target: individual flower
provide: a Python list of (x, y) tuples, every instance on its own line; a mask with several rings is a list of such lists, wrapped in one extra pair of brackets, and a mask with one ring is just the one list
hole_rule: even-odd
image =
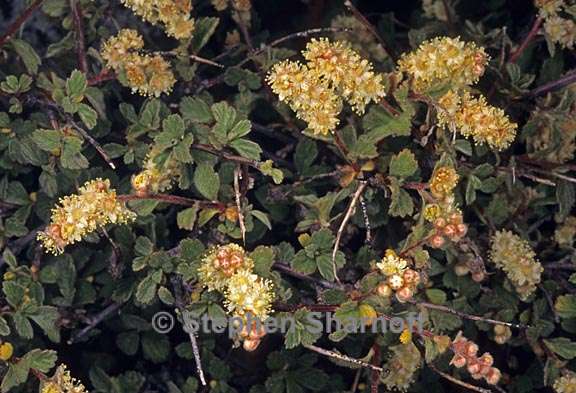
[(566, 374), (559, 378), (554, 382), (553, 387), (556, 393), (576, 393), (576, 373), (571, 372), (567, 372)]
[(403, 330), (399, 337), (399, 341), (403, 344), (407, 344), (411, 342), (412, 340), (412, 333), (410, 329), (407, 328)]
[(353, 16), (345, 15), (339, 15), (332, 19), (331, 26), (332, 28), (346, 30), (337, 32), (333, 35), (336, 41), (346, 41), (350, 43), (352, 49), (363, 56), (365, 58), (371, 58), (375, 60), (382, 61), (387, 57), (387, 53), (379, 42), (375, 38), (365, 25), (361, 23), (358, 19)]
[(468, 371), (474, 379), (484, 379), (488, 384), (495, 385), (499, 382), (501, 375), (500, 370), (493, 366), (494, 360), (491, 354), (487, 352), (480, 356), (477, 355), (478, 351), (478, 345), (464, 337), (460, 331), (453, 341), (451, 347), (454, 354), (450, 364), (458, 368), (466, 366)]
[(460, 106), (456, 109), (457, 101), (453, 96), (454, 92), (449, 91), (446, 95), (439, 100), (439, 104), (438, 121), (440, 126), (447, 126), (454, 127), (463, 135), (467, 137), (472, 137), (476, 143), (480, 144), (487, 143), (492, 149), (501, 150), (508, 147), (514, 139), (516, 134), (517, 124), (510, 121), (502, 109), (491, 106), (487, 104), (486, 99), (482, 96), (475, 98), (466, 91), (461, 98)]
[(468, 86), (476, 83), (483, 74), (489, 58), (482, 47), (478, 48), (474, 43), (466, 43), (458, 38), (438, 37), (422, 43), (417, 50), (403, 55), (398, 64), (399, 70), (408, 74), (413, 78), (414, 88), (418, 91), (425, 91), (447, 85), (457, 88)]
[(512, 336), (512, 332), (509, 326), (503, 325), (498, 324), (494, 326), (494, 341), (501, 345), (505, 344), (511, 337)]
[(225, 302), (227, 309), (232, 315), (243, 316), (251, 315), (263, 321), (268, 317), (272, 310), (272, 302), (275, 296), (272, 282), (257, 275), (248, 270), (240, 270), (230, 277), (224, 290)]
[(153, 1), (133, 0), (122, 0), (123, 4), (144, 20), (154, 25), (159, 23), (164, 25), (167, 34), (178, 39), (186, 39), (191, 37), (194, 30), (194, 21), (190, 15), (192, 8), (191, 0), (157, 0)]
[(491, 240), (491, 244), (490, 257), (497, 267), (503, 270), (513, 284), (521, 299), (524, 300), (536, 290), (536, 285), (540, 282), (543, 269), (541, 265), (535, 258), (536, 255), (528, 243), (512, 232), (504, 230), (495, 232)]
[(100, 52), (102, 57), (105, 61), (107, 67), (116, 70), (122, 66), (129, 54), (141, 50), (144, 46), (144, 42), (142, 37), (136, 30), (130, 29), (122, 29), (117, 35), (110, 38), (104, 43)]
[(307, 45), (303, 55), (308, 62), (307, 64), (310, 69), (315, 71), (328, 81), (345, 100), (349, 102), (355, 112), (362, 115), (368, 102), (377, 102), (386, 95), (381, 75), (373, 72), (371, 63), (362, 58), (345, 44), (339, 41), (331, 42), (325, 38), (320, 39), (312, 39)]
[(329, 86), (327, 81), (321, 79), (317, 73), (311, 70), (306, 66), (296, 62), (284, 61), (275, 65), (267, 77), (268, 82), (272, 89), (279, 97), (280, 101), (286, 102), (296, 113), (297, 117), (308, 123), (308, 127), (316, 134), (325, 135), (336, 128), (339, 123), (338, 115), (342, 108), (342, 101)]
[(111, 223), (116, 224), (123, 224), (133, 221), (136, 215), (125, 207), (124, 203), (117, 198), (115, 190), (110, 188), (110, 181), (98, 178), (84, 184), (79, 190), (78, 194), (62, 197), (59, 202), (59, 206), (52, 209), (51, 221), (44, 231), (38, 233), (37, 239), (42, 242), (45, 249), (56, 255), (63, 253), (66, 246), (82, 240), (86, 235)]
[(61, 364), (56, 370), (56, 371), (52, 377), (41, 382), (41, 393), (88, 393), (88, 391), (81, 382), (72, 377), (64, 364)]
[(11, 359), (14, 351), (13, 345), (9, 342), (0, 343), (0, 360), (5, 361), (7, 361)]
[(448, 196), (451, 195), (459, 180), (459, 176), (453, 167), (449, 166), (443, 166), (436, 169), (430, 181), (430, 189), (433, 196), (438, 199), (443, 199)]
[(422, 357), (420, 352), (413, 342), (409, 342), (407, 343), (390, 347), (392, 354), (391, 358), (387, 362), (384, 367), (388, 371), (382, 379), (382, 381), (388, 389), (397, 389), (403, 391), (407, 391), (407, 390), (414, 379), (416, 371), (420, 368), (422, 361)]
[(573, 20), (564, 18), (559, 16), (553, 16), (546, 19), (544, 23), (544, 30), (547, 36), (553, 43), (558, 43), (562, 48), (573, 49), (576, 38), (576, 24)]
[(233, 275), (240, 271), (249, 271), (253, 268), (254, 264), (253, 260), (247, 256), (245, 251), (241, 246), (231, 243), (230, 244), (219, 246), (215, 248), (203, 258), (202, 263), (199, 269), (199, 281), (210, 290), (222, 290), (228, 285), (229, 281)]

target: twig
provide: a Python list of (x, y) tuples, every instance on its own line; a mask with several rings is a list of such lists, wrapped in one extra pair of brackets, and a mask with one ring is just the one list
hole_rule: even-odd
[(415, 305), (418, 305), (423, 307), (458, 316), (458, 317), (470, 320), (485, 322), (491, 324), (498, 325), (502, 325), (515, 328), (522, 329), (527, 327), (521, 324), (517, 324), (501, 321), (469, 314), (449, 308), (450, 307), (424, 302), (418, 302), (413, 300), (409, 302)]
[(208, 145), (202, 144), (192, 144), (191, 148), (207, 152), (217, 156), (219, 156), (230, 161), (248, 165), (256, 169), (260, 169), (260, 163), (254, 160), (249, 159), (244, 157), (238, 156), (214, 149), (214, 148)]
[[(370, 377), (371, 389), (371, 393), (378, 393), (378, 387), (380, 380), (380, 373), (376, 372), (376, 370), (372, 369)], [(374, 354), (371, 363), (372, 365), (376, 365), (380, 363), (380, 349), (379, 345), (375, 342), (372, 347), (372, 349)]]
[(335, 283), (325, 280), (306, 275), (293, 270), (289, 266), (282, 263), (275, 263), (273, 266), (274, 269), (293, 277), (303, 280), (311, 282), (319, 285), (325, 288), (334, 289), (344, 289), (345, 287), (341, 284)]
[(512, 53), (508, 61), (510, 63), (515, 63), (526, 48), (534, 38), (538, 32), (543, 22), (543, 18), (539, 17), (534, 21), (531, 29), (521, 44), (516, 51)]
[(71, 345), (77, 342), (82, 338), (88, 333), (95, 328), (105, 319), (110, 315), (119, 310), (123, 303), (114, 302), (109, 305), (104, 309), (97, 314), (90, 318), (90, 323), (84, 328), (67, 341), (69, 345)]
[(576, 82), (576, 70), (572, 70), (559, 79), (554, 81), (549, 82), (533, 90), (526, 94), (526, 96), (531, 98), (539, 96), (547, 93), (553, 91), (560, 89), (569, 85)]
[(365, 368), (381, 373), (385, 370), (382, 368), (355, 358), (352, 358), (334, 351), (327, 350), (313, 345), (307, 345), (303, 344), (304, 347), (315, 352), (327, 357), (338, 359), (338, 360), (351, 363), (361, 367)]
[(117, 78), (114, 72), (108, 69), (103, 69), (100, 73), (89, 79), (88, 80), (87, 82), (89, 86), (93, 86), (109, 80), (113, 80)]
[(0, 38), (0, 47), (2, 47), (20, 28), (32, 15), (37, 8), (45, 1), (43, 0), (37, 0), (29, 6), (8, 28), (8, 29)]
[(88, 69), (88, 66), (85, 48), (85, 41), (83, 29), (82, 16), (82, 12), (77, 0), (70, 0), (70, 4), (74, 27), (75, 29), (76, 46), (76, 50), (78, 58), (78, 64), (79, 68), (83, 73), (87, 73)]
[(223, 65), (211, 60), (200, 57), (196, 55), (188, 55), (189, 58), (197, 62), (213, 66), (220, 68), (225, 68)]
[(353, 197), (347, 210), (343, 220), (338, 230), (332, 254), (332, 261), (333, 273), (335, 278), (338, 283), (340, 283), (337, 273), (336, 261), (335, 261), (342, 235), (348, 222), (355, 210), (356, 205), (358, 201), (364, 190), (368, 184), (365, 180), (360, 181), (357, 189)]
[(128, 194), (123, 195), (118, 195), (117, 199), (122, 201), (143, 200), (157, 200), (157, 201), (180, 205), (189, 206), (199, 205), (203, 207), (214, 208), (218, 209), (223, 211), (226, 207), (223, 203), (216, 201), (206, 201), (193, 199), (174, 195), (166, 194), (148, 194), (144, 195)]
[(245, 245), (246, 241), (246, 230), (243, 213), (242, 211), (241, 198), (240, 188), (239, 181), (241, 174), (241, 170), (239, 165), (237, 165), (234, 170), (234, 189), (236, 206), (238, 213), (238, 217), (240, 229), (244, 245)]
[(108, 155), (101, 146), (92, 136), (68, 116), (68, 121), (72, 126), (75, 129), (93, 146), (108, 165), (114, 170), (117, 168)]
[(478, 392), (483, 393), (492, 393), (492, 391), (491, 390), (482, 388), (462, 381), (446, 373), (441, 371), (431, 364), (427, 365), (435, 372), (444, 378), (455, 384), (459, 385), (467, 389)]
[(388, 55), (391, 59), (395, 61), (396, 57), (392, 49), (387, 47), (387, 45), (384, 41), (380, 36), (374, 27), (358, 9), (354, 6), (350, 0), (345, 0), (344, 4), (352, 13), (355, 18), (365, 26), (368, 30), (376, 39), (379, 42), (383, 49)]

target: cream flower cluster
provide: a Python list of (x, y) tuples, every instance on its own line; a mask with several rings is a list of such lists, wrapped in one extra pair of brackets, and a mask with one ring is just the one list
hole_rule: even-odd
[(408, 74), (413, 78), (414, 88), (418, 91), (423, 92), (448, 85), (454, 88), (464, 87), (476, 83), (483, 74), (488, 61), (488, 57), (483, 48), (479, 48), (473, 43), (466, 43), (458, 38), (438, 37), (422, 43), (418, 49), (410, 53), (404, 54), (399, 61), (399, 70)]
[(528, 243), (512, 232), (504, 230), (496, 232), (491, 240), (491, 244), (490, 257), (497, 267), (503, 270), (513, 284), (521, 299), (525, 300), (529, 296), (535, 291), (536, 285), (540, 282), (543, 269), (542, 265), (535, 259), (536, 255)]
[(105, 60), (107, 68), (112, 69), (120, 76), (121, 80), (125, 79), (127, 85), (131, 87), (133, 92), (138, 93), (144, 96), (159, 96), (163, 93), (170, 93), (176, 80), (169, 64), (160, 54), (141, 54), (140, 51), (144, 46), (143, 39), (137, 31), (129, 29), (123, 29), (117, 35), (110, 38), (103, 44), (101, 51), (101, 56)]
[(388, 297), (395, 293), (397, 299), (401, 302), (406, 302), (413, 296), (420, 281), (420, 277), (418, 272), (412, 269), (408, 268), (408, 261), (400, 257), (392, 250), (388, 248), (382, 261), (376, 264), (381, 273), (386, 277), (386, 281), (380, 284), (377, 288), (377, 293), (382, 296)]
[(122, 0), (123, 4), (144, 20), (154, 25), (161, 23), (165, 28), (167, 34), (177, 39), (186, 39), (191, 37), (194, 30), (194, 21), (190, 15), (192, 8), (191, 0), (156, 0), (152, 1), (134, 0)]
[(469, 92), (464, 92), (462, 96), (452, 90), (446, 93), (438, 102), (438, 122), (440, 126), (447, 126), (458, 131), (463, 135), (467, 137), (472, 137), (476, 143), (481, 144), (487, 143), (492, 149), (499, 150), (507, 148), (513, 141), (516, 135), (517, 124), (510, 121), (502, 109), (491, 106), (487, 104), (486, 99), (482, 96), (475, 98)]
[(339, 122), (337, 117), (342, 108), (342, 99), (346, 100), (358, 114), (364, 113), (366, 105), (372, 101), (377, 102), (386, 94), (384, 88), (381, 75), (374, 72), (370, 63), (341, 42), (331, 42), (326, 39), (312, 39), (302, 53), (307, 62), (305, 65), (290, 61), (284, 61), (275, 65), (267, 77), (268, 82), (274, 92), (296, 112), (297, 117), (307, 122), (310, 129), (316, 134), (324, 135), (335, 129)]
[(88, 391), (81, 382), (72, 377), (70, 373), (64, 364), (61, 364), (57, 369), (54, 375), (50, 378), (42, 382), (41, 387), (41, 393), (88, 393)]
[(569, 17), (567, 12), (566, 17), (560, 15), (566, 5), (564, 0), (535, 0), (535, 4), (539, 11), (540, 18), (544, 18), (544, 31), (549, 40), (560, 45), (561, 47), (571, 49), (573, 48), (576, 41), (576, 24), (574, 21), (573, 17)]
[(160, 169), (155, 160), (157, 154), (153, 148), (147, 155), (144, 163), (144, 167), (142, 171), (132, 177), (131, 181), (132, 187), (137, 195), (146, 195), (152, 193), (163, 192), (168, 190), (172, 187), (172, 183), (180, 177), (182, 169), (178, 162), (169, 158)]
[(391, 358), (387, 362), (384, 367), (388, 371), (382, 379), (382, 381), (388, 389), (397, 389), (402, 391), (406, 391), (414, 379), (416, 371), (420, 368), (422, 361), (422, 356), (418, 349), (413, 342), (409, 342), (406, 344), (402, 344), (390, 347), (393, 354)]
[(216, 290), (220, 291), (224, 290), (232, 276), (241, 270), (246, 270), (251, 271), (254, 265), (253, 260), (247, 256), (244, 249), (240, 246), (236, 244), (231, 243), (226, 245), (217, 247), (203, 258), (203, 262), (199, 270), (199, 279), (202, 284), (210, 290)]
[(556, 380), (553, 385), (553, 387), (556, 393), (576, 393), (576, 373), (569, 372), (564, 375)]
[(41, 232), (37, 235), (37, 239), (42, 242), (45, 249), (56, 255), (63, 253), (66, 246), (82, 240), (84, 236), (110, 223), (121, 224), (133, 221), (136, 215), (125, 207), (125, 204), (117, 199), (115, 190), (111, 189), (109, 180), (97, 179), (86, 183), (79, 190), (78, 194), (62, 197), (59, 202), (59, 206), (52, 209), (51, 223)]

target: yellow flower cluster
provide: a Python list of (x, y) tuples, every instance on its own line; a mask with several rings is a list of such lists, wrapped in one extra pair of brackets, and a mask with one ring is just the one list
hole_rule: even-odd
[(535, 291), (537, 285), (540, 281), (543, 268), (539, 262), (535, 259), (536, 254), (527, 242), (511, 232), (506, 230), (496, 232), (491, 241), (490, 257), (497, 267), (504, 271), (513, 284), (521, 299), (524, 300)]
[(343, 31), (335, 33), (334, 36), (335, 40), (340, 41), (346, 41), (350, 43), (352, 49), (366, 58), (371, 58), (382, 62), (387, 56), (386, 52), (380, 43), (375, 39), (373, 34), (368, 30), (366, 26), (353, 16), (345, 15), (339, 15), (334, 18), (331, 23), (331, 27), (337, 29), (346, 29), (350, 31)]
[(555, 16), (562, 8), (564, 5), (564, 0), (535, 0), (534, 2), (535, 6), (539, 9), (539, 13), (540, 17), (546, 18), (551, 16)]
[(471, 85), (477, 82), (484, 72), (488, 57), (483, 48), (479, 48), (473, 43), (466, 43), (457, 38), (440, 37), (423, 42), (417, 50), (403, 55), (399, 62), (399, 70), (413, 77), (414, 87), (417, 91), (425, 91), (439, 88), (445, 85), (449, 85), (455, 88)]
[[(550, 41), (557, 43), (564, 48), (572, 49), (576, 41), (576, 24), (570, 14), (569, 7), (564, 0), (535, 0), (535, 5), (539, 10), (539, 16), (544, 19), (544, 28), (545, 34)], [(559, 15), (564, 9), (566, 11), (566, 17)]]
[(133, 221), (136, 215), (125, 207), (124, 203), (118, 200), (114, 189), (110, 189), (110, 180), (98, 179), (86, 183), (79, 189), (79, 193), (61, 198), (58, 206), (52, 209), (51, 222), (44, 231), (38, 234), (37, 239), (42, 242), (45, 249), (56, 255), (63, 253), (65, 246), (81, 241), (84, 236), (110, 223), (121, 224)]
[(132, 187), (137, 195), (146, 195), (152, 193), (163, 192), (170, 189), (172, 187), (172, 183), (180, 177), (182, 168), (176, 161), (169, 158), (167, 162), (166, 161), (160, 169), (155, 161), (156, 154), (153, 148), (148, 154), (144, 163), (144, 169), (140, 172), (132, 177), (131, 181)]
[(64, 364), (61, 364), (57, 369), (54, 375), (50, 378), (42, 382), (41, 393), (88, 393), (88, 391), (81, 382), (72, 377)]
[(388, 371), (382, 379), (382, 381), (388, 389), (397, 389), (401, 391), (407, 391), (414, 378), (416, 372), (420, 367), (422, 360), (421, 354), (413, 342), (407, 342), (409, 343), (390, 347), (392, 354), (391, 358), (387, 362), (385, 367)]
[(123, 4), (144, 20), (154, 25), (160, 23), (164, 25), (167, 34), (177, 39), (186, 39), (191, 37), (194, 30), (194, 21), (190, 16), (192, 9), (191, 0), (156, 0), (152, 1), (134, 0), (122, 0)]
[(453, 91), (449, 91), (439, 100), (438, 107), (438, 122), (440, 126), (448, 126), (453, 129), (457, 129), (461, 134), (467, 137), (472, 137), (476, 143), (481, 144), (485, 143), (495, 150), (501, 150), (508, 147), (514, 139), (516, 134), (517, 124), (510, 121), (502, 109), (491, 106), (487, 104), (486, 99), (482, 96), (475, 98), (466, 92), (460, 97)]
[(201, 267), (199, 269), (199, 279), (202, 284), (210, 290), (216, 290), (221, 291), (227, 286), (229, 281), (232, 276), (241, 270), (246, 270), (251, 271), (254, 265), (253, 260), (247, 256), (244, 249), (240, 246), (236, 244), (231, 243), (226, 245), (215, 248), (207, 255), (203, 259)]
[(382, 76), (373, 72), (371, 64), (340, 42), (331, 42), (326, 39), (313, 40), (308, 43), (303, 55), (308, 62), (304, 65), (297, 62), (285, 61), (276, 64), (267, 77), (267, 81), (280, 100), (286, 102), (296, 112), (297, 117), (307, 122), (310, 129), (316, 134), (325, 135), (336, 128), (339, 123), (338, 116), (342, 108), (342, 98), (348, 101), (356, 113), (363, 114), (367, 104), (372, 101), (376, 102), (385, 95), (384, 87), (382, 83)]
[(447, 166), (443, 166), (436, 169), (434, 173), (430, 182), (430, 189), (433, 196), (438, 199), (443, 199), (451, 195), (454, 189), (458, 185), (459, 176), (453, 167)]
[(555, 380), (553, 387), (556, 393), (576, 393), (576, 373), (570, 372)]
[(231, 276), (225, 290), (225, 304), (229, 312), (234, 315), (243, 316), (250, 314), (261, 320), (265, 320), (272, 311), (272, 302), (274, 298), (273, 284), (270, 280), (264, 279), (248, 270), (244, 269)]
[(457, 368), (467, 367), (467, 370), (475, 380), (484, 379), (488, 384), (495, 385), (499, 382), (501, 376), (501, 371), (497, 368), (493, 366), (494, 361), (493, 357), (490, 353), (486, 352), (480, 356), (477, 355), (478, 349), (478, 345), (464, 337), (460, 331), (453, 341), (451, 347), (454, 353), (454, 355), (450, 363)]
[(2, 343), (0, 339), (0, 360), (5, 361), (11, 360), (14, 350), (13, 346), (10, 342), (6, 342)]
[(408, 268), (408, 261), (400, 257), (392, 250), (388, 248), (382, 261), (376, 264), (381, 273), (386, 277), (386, 281), (380, 284), (377, 288), (377, 293), (384, 297), (390, 297), (394, 292), (399, 302), (404, 302), (412, 298), (420, 281), (420, 277), (418, 272), (412, 269)]
[(121, 80), (125, 80), (127, 85), (132, 88), (133, 92), (138, 93), (144, 96), (159, 96), (163, 93), (167, 93), (171, 91), (176, 80), (168, 62), (163, 57), (158, 54), (142, 54), (139, 52), (143, 47), (143, 40), (137, 31), (128, 29), (122, 29), (117, 36), (112, 37), (105, 42), (101, 50), (101, 56), (105, 60), (107, 68), (112, 69), (118, 74)]

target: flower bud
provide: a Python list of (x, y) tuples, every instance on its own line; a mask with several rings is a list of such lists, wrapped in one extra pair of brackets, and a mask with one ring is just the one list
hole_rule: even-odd
[(430, 245), (434, 248), (439, 248), (443, 246), (445, 242), (444, 238), (440, 235), (437, 235), (433, 236), (430, 242)]
[(476, 272), (471, 275), (472, 279), (476, 282), (480, 282), (484, 280), (485, 276), (485, 273), (481, 271), (477, 272)]
[(456, 354), (452, 359), (450, 363), (455, 367), (457, 368), (461, 368), (466, 365), (466, 359), (464, 356)]
[(243, 343), (243, 347), (247, 352), (251, 352), (255, 350), (256, 350), (260, 343), (260, 340), (258, 339), (245, 339)]
[(376, 290), (377, 294), (383, 297), (385, 297), (387, 298), (391, 296), (393, 291), (392, 290), (389, 285), (388, 285), (385, 283), (380, 283), (377, 288)]
[(396, 296), (399, 302), (405, 302), (412, 298), (413, 294), (413, 290), (408, 287), (403, 287), (403, 288), (399, 290), (396, 294)]

